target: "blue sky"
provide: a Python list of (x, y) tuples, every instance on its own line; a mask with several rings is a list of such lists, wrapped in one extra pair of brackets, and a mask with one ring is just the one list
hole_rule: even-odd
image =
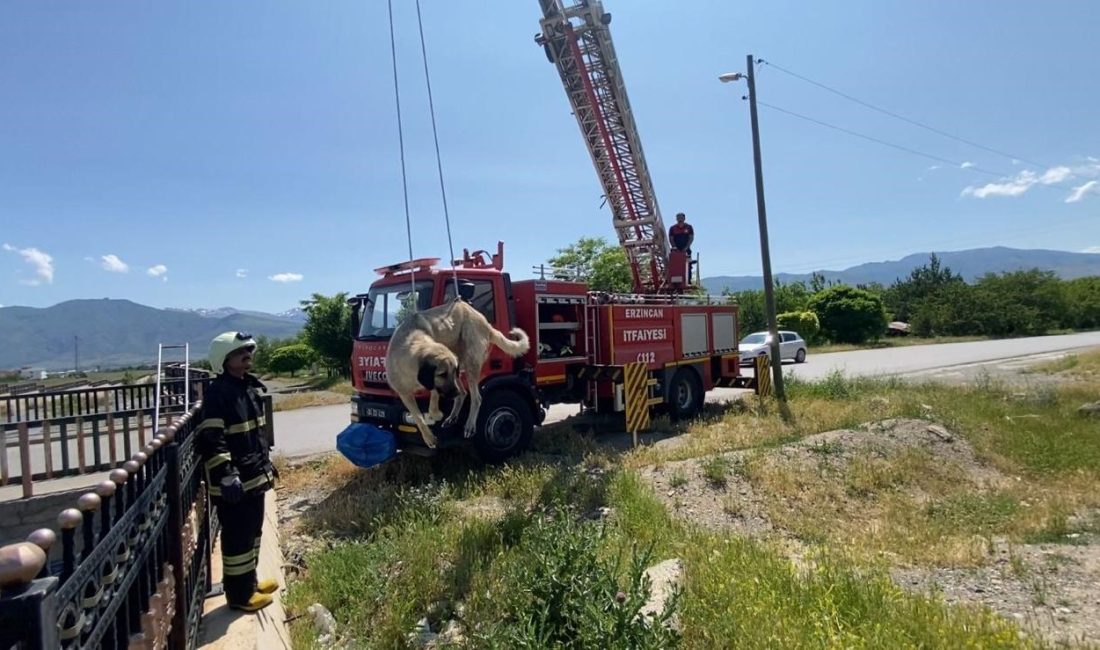
[[(126, 298), (155, 306), (287, 309), (312, 292), (361, 291), (374, 280), (373, 268), (407, 257), (385, 2), (0, 2), (0, 304), (42, 306), (73, 298)], [(1100, 23), (1100, 3), (850, 2), (828, 3), (604, 0), (665, 221), (680, 210), (695, 224), (704, 275), (759, 273), (749, 121), (743, 86), (719, 84), (718, 73), (742, 70), (747, 52), (882, 107), (1040, 166), (989, 153), (867, 110), (766, 66), (758, 72), (758, 96), (770, 104), (951, 161), (937, 163), (760, 108), (773, 265), (778, 272), (839, 268), (930, 249), (951, 250), (990, 245), (1100, 251), (1100, 129), (1096, 128), (1100, 75), (1095, 74), (1095, 26)], [(536, 0), (461, 2), (422, 0), (456, 248), (491, 248), (504, 239), (508, 266), (517, 278), (581, 235), (614, 236), (598, 183), (555, 72), (533, 40), (540, 14)], [(447, 257), (413, 3), (395, 0), (415, 255)]]

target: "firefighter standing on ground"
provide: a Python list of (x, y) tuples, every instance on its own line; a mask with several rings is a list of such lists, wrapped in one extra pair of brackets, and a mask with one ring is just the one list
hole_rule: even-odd
[(267, 390), (249, 371), (256, 343), (250, 335), (227, 331), (211, 342), (209, 360), (216, 377), (205, 390), (200, 423), (196, 430), (198, 448), (204, 462), (208, 488), (221, 523), (223, 582), (227, 602), (230, 607), (246, 611), (256, 611), (270, 604), (279, 584), (273, 579), (257, 580), (256, 574), (264, 514), (264, 493), (274, 486), (274, 469), (269, 459), (263, 403), (257, 389)]
[(684, 251), (689, 260), (687, 265), (688, 269), (689, 282), (690, 282), (691, 268), (690, 258), (691, 256), (691, 247), (694, 237), (694, 231), (692, 226), (686, 222), (686, 216), (682, 211), (676, 215), (676, 223), (669, 228), (669, 240), (673, 249), (681, 251)]

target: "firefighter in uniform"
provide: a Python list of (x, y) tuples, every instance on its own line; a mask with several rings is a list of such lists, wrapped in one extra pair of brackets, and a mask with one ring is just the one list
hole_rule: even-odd
[(275, 471), (269, 459), (263, 403), (257, 389), (266, 390), (256, 377), (249, 373), (256, 344), (251, 335), (226, 331), (211, 342), (209, 361), (216, 376), (204, 392), (200, 422), (196, 430), (198, 449), (204, 462), (208, 489), (221, 523), (223, 582), (227, 603), (232, 608), (253, 612), (270, 604), (279, 584), (273, 579), (257, 580), (256, 573), (264, 514), (264, 493), (274, 486)]
[(685, 252), (688, 259), (687, 267), (688, 281), (691, 282), (692, 264), (690, 260), (691, 256), (691, 248), (694, 238), (694, 231), (692, 226), (686, 222), (686, 216), (682, 211), (676, 215), (676, 223), (669, 228), (669, 239), (673, 249)]

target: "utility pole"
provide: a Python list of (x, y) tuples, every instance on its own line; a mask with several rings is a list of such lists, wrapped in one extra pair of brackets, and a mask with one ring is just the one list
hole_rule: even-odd
[(751, 125), (754, 159), (755, 179), (765, 299), (765, 306), (767, 314), (770, 337), (770, 358), (773, 374), (773, 383), (776, 397), (785, 415), (786, 399), (782, 373), (782, 364), (770, 256), (763, 182), (754, 72), (754, 56), (750, 54), (746, 57), (747, 73), (748, 97), (750, 105)]
[(79, 340), (77, 335), (74, 335), (74, 374), (79, 374), (79, 363), (78, 340)]

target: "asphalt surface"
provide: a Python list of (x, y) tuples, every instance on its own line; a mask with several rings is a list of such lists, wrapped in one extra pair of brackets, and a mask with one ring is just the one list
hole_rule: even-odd
[[(821, 379), (836, 371), (852, 376), (897, 376), (935, 379), (938, 375), (959, 376), (959, 369), (1012, 360), (1026, 361), (1026, 357), (1035, 357), (1035, 361), (1080, 349), (1100, 346), (1100, 331), (1076, 334), (989, 341), (926, 345), (810, 355), (804, 364), (784, 363), (784, 372), (806, 379)], [(318, 407), (276, 412), (275, 417), (275, 452), (291, 458), (335, 450), (335, 435), (350, 423), (350, 402), (346, 405)], [(578, 413), (577, 405), (554, 405), (548, 412), (547, 423), (560, 421)], [(707, 401), (727, 401), (742, 391), (716, 388), (707, 394)]]

